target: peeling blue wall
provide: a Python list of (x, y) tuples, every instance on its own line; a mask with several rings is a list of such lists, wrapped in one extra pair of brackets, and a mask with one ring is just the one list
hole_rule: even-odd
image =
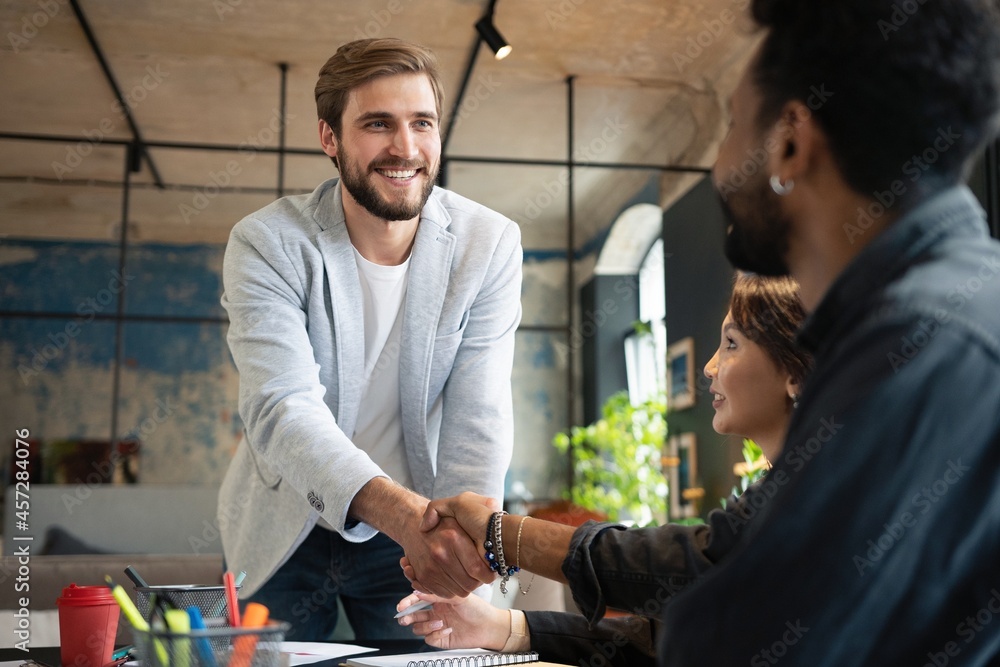
[[(0, 249), (0, 309), (55, 317), (7, 317), (0, 321), (0, 406), (0, 431), (9, 433), (25, 427), (44, 444), (62, 440), (137, 437), (141, 440), (140, 480), (153, 483), (218, 484), (242, 430), (236, 411), (237, 376), (225, 341), (225, 322), (124, 321), (121, 326), (121, 360), (118, 395), (114, 395), (117, 324), (99, 317), (117, 314), (121, 295), (126, 315), (220, 319), (226, 315), (219, 304), (223, 247), (215, 246), (138, 245), (129, 248), (123, 273), (119, 271), (119, 247), (115, 244), (5, 240)], [(112, 409), (117, 401), (118, 433), (112, 434)]]
[[(0, 245), (0, 309), (57, 317), (6, 317), (0, 321), (0, 433), (26, 428), (44, 443), (70, 439), (110, 439), (112, 404), (117, 400), (119, 436), (141, 440), (140, 482), (213, 485), (220, 482), (243, 429), (237, 411), (238, 377), (225, 340), (225, 312), (220, 305), (223, 246), (132, 245), (127, 252), (124, 273), (119, 272), (119, 248), (116, 244), (6, 240)], [(553, 435), (566, 426), (566, 337), (559, 332), (527, 331), (518, 333), (514, 371), (515, 453), (507, 483), (521, 482), (537, 497), (557, 496), (565, 473), (550, 443)], [(557, 252), (526, 250), (523, 303), (525, 324), (560, 326), (565, 322), (565, 255)], [(124, 313), (134, 317), (152, 316), (174, 318), (181, 321), (124, 321), (121, 326), (121, 363), (118, 396), (113, 392), (117, 329), (115, 321), (95, 318), (115, 314), (124, 283)]]

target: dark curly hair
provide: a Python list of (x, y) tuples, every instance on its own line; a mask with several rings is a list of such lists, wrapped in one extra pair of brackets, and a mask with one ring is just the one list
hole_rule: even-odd
[(1000, 126), (1000, 5), (997, 0), (752, 0), (751, 13), (756, 24), (767, 31), (751, 72), (763, 98), (757, 123), (763, 129), (778, 121), (783, 106), (790, 100), (809, 101), (814, 114), (829, 139), (831, 151), (849, 187), (867, 198), (890, 187), (898, 179), (907, 189), (903, 201), (915, 201), (922, 195), (966, 179), (974, 155), (990, 140)]

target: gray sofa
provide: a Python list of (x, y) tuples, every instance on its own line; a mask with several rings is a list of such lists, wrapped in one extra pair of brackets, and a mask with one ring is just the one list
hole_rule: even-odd
[[(18, 528), (14, 487), (7, 487), (4, 508), (3, 557), (0, 561), (0, 646), (11, 647), (18, 641), (14, 631), (23, 596), (29, 599), (27, 607), (31, 626), (31, 645), (57, 645), (56, 601), (63, 587), (73, 583), (80, 585), (103, 585), (105, 575), (109, 575), (135, 598), (134, 588), (122, 570), (131, 564), (150, 585), (197, 584), (220, 584), (223, 565), (216, 513), (217, 488), (133, 485), (34, 485), (30, 487), (27, 531)], [(119, 625), (118, 643), (132, 642), (127, 621)], [(26, 546), (29, 556), (21, 557)]]

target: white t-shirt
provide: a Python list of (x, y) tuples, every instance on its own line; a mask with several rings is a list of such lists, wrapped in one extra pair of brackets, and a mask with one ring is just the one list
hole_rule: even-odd
[(402, 428), (399, 380), (400, 341), (405, 297), (408, 281), (409, 256), (401, 265), (385, 266), (370, 262), (354, 249), (363, 297), (363, 308), (365, 339), (364, 388), (352, 442), (365, 451), (380, 468), (395, 481), (409, 489), (413, 484), (407, 461)]

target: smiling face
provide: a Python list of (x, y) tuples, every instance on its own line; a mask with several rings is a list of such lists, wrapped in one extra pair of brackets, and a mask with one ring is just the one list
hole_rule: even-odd
[(415, 73), (379, 77), (351, 91), (341, 121), (340, 137), (334, 136), (331, 128), (321, 121), (321, 135), (324, 151), (338, 160), (344, 193), (374, 217), (388, 221), (405, 221), (417, 218), (433, 188), (440, 164), (441, 144), (435, 95), (426, 74)]
[(778, 456), (791, 411), (790, 395), (797, 387), (788, 372), (783, 370), (761, 347), (738, 329), (730, 312), (723, 321), (720, 347), (704, 368), (704, 375), (712, 381), (710, 389), (714, 410), (713, 427), (719, 434), (734, 434), (753, 439), (761, 446), (770, 461)]

